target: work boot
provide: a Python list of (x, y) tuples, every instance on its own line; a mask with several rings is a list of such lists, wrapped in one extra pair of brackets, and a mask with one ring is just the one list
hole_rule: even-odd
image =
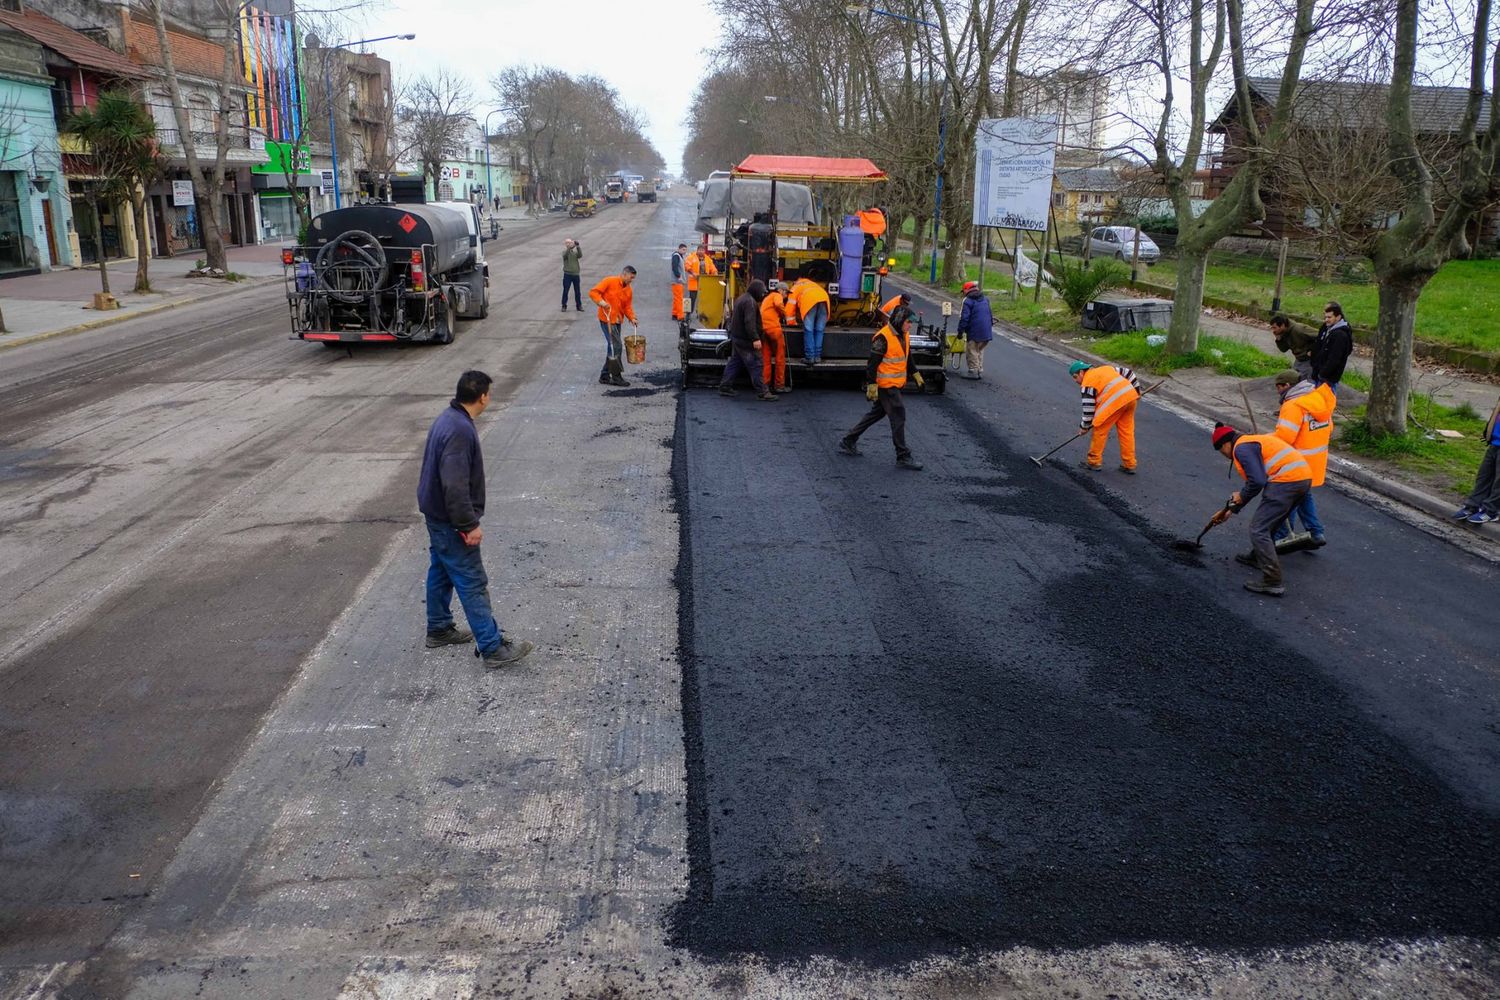
[(1270, 583), (1262, 579), (1253, 579), (1245, 582), (1243, 587), (1250, 592), (1267, 596), (1283, 596), (1285, 592), (1284, 586)]
[(621, 376), (613, 376), (610, 380), (610, 385), (618, 387), (629, 387), (632, 383)]
[(519, 662), (527, 656), (534, 648), (532, 643), (524, 640), (518, 643), (508, 638), (503, 640), (500, 646), (489, 654), (482, 658), (483, 665), (488, 669), (493, 669), (509, 666)]
[(973, 380), (977, 380), (980, 378), (979, 374), (971, 371), (972, 372), (967, 372), (962, 376), (966, 379)]
[(1254, 551), (1246, 553), (1239, 553), (1234, 556), (1235, 561), (1252, 568), (1259, 569), (1259, 563)]
[(1324, 547), (1327, 543), (1326, 536), (1319, 534), (1317, 534), (1312, 536), (1312, 547), (1315, 549)]
[(777, 385), (773, 390), (776, 394), (781, 395), (786, 394), (792, 391), (790, 386), (784, 385)]
[(564, 302), (561, 307), (561, 311), (565, 312), (568, 310)]
[(921, 471), (925, 466), (912, 456), (906, 456), (897, 458), (897, 465), (902, 468), (914, 471)]
[(1130, 475), (1137, 475), (1137, 469), (1133, 466), (1127, 466), (1122, 464), (1119, 468), (1121, 472)]
[(718, 389), (719, 395), (727, 397), (732, 397), (737, 395), (738, 391), (729, 385), (721, 384)]
[(840, 440), (838, 446), (839, 452), (846, 455), (855, 456), (863, 455), (854, 441), (846, 437)]
[(608, 385), (611, 381), (610, 375), (606, 372), (599, 375), (599, 383), (603, 385)]
[(1091, 472), (1098, 472), (1102, 471), (1102, 464), (1095, 465), (1085, 460), (1080, 462), (1080, 466), (1084, 469)]
[(473, 640), (473, 634), (469, 630), (463, 629), (455, 624), (451, 624), (439, 632), (428, 632), (425, 639), (425, 647), (430, 648), (437, 648), (448, 645), (456, 645), (467, 644)]
[(576, 307), (576, 311), (580, 313), (584, 311), (583, 307), (580, 305)]
[(768, 390), (757, 394), (757, 399), (761, 401), (776, 401), (779, 397), (774, 393)]

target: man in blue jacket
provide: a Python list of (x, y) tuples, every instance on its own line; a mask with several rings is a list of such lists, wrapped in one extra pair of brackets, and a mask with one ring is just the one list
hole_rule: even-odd
[[(432, 424), (427, 437), (418, 487), (418, 505), (426, 520), (431, 556), (426, 586), (427, 648), (475, 643), (486, 668), (502, 667), (521, 661), (534, 647), (528, 640), (517, 643), (504, 636), (492, 612), (486, 575), (479, 548), (483, 536), (481, 524), (485, 503), (485, 479), (482, 454), (474, 420), (489, 404), (492, 379), (483, 371), (471, 370), (460, 375), (454, 398)], [(472, 632), (455, 625), (450, 603), (456, 589)]]
[(982, 379), (983, 361), (982, 357), (984, 349), (993, 338), (993, 322), (991, 306), (986, 295), (980, 290), (976, 282), (970, 281), (963, 285), (964, 298), (957, 331), (968, 339), (965, 354), (967, 369), (965, 377), (971, 379)]

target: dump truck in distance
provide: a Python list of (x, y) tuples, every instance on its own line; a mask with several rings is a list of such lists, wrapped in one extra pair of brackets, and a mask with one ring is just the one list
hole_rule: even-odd
[(325, 212), (312, 219), (306, 246), (284, 247), (282, 255), (293, 338), (332, 344), (367, 342), (453, 342), (458, 318), (483, 318), (488, 312), (488, 270), (476, 232), (462, 213), (449, 207), (421, 204), (366, 204)]

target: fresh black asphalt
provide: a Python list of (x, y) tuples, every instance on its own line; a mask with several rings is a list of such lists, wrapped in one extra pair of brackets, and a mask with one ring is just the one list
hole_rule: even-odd
[(861, 459), (837, 455), (833, 446), (866, 406), (854, 388), (803, 387), (773, 405), (691, 389), (681, 396), (674, 470), (683, 541), (679, 571), (689, 796), (691, 892), (668, 920), (675, 943), (712, 958), (752, 952), (780, 962), (826, 955), (878, 964), (1017, 945), (1063, 948), (1153, 941), (1218, 950), (1444, 935), (1494, 936), (1500, 928), (1500, 707), (1491, 605), (1496, 568), (1330, 489), (1319, 491), (1331, 544), (1316, 554), (1288, 557), (1288, 596), (1279, 603), (1247, 594), (1232, 553), (1246, 547), (1244, 517), (1210, 534), (1203, 554), (1173, 553), (1170, 540), (1193, 535), (1233, 487), (1204, 430), (1154, 405), (1141, 408), (1141, 476), (1120, 475), (1112, 442), (1103, 474), (1081, 472), (1082, 442), (1039, 469), (1029, 461), (1077, 428), (1077, 391), (1058, 359), (1001, 339), (990, 348), (985, 382), (953, 382), (946, 397), (910, 397), (908, 433), (925, 472), (898, 470), (884, 423), (865, 435)]

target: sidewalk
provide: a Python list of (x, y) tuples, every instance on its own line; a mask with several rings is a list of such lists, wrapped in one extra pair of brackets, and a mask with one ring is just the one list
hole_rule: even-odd
[(55, 270), (36, 275), (0, 280), (0, 304), (8, 332), (0, 335), (0, 350), (62, 334), (135, 318), (246, 287), (280, 281), (282, 274), (279, 243), (255, 246), (230, 248), (227, 252), (230, 271), (246, 276), (242, 282), (186, 277), (203, 255), (190, 253), (171, 258), (153, 258), (148, 266), (153, 292), (141, 295), (132, 292), (137, 264), (134, 259), (114, 261), (107, 264), (111, 290), (121, 305), (120, 309), (101, 313), (89, 307), (93, 294), (102, 290), (98, 267)]

